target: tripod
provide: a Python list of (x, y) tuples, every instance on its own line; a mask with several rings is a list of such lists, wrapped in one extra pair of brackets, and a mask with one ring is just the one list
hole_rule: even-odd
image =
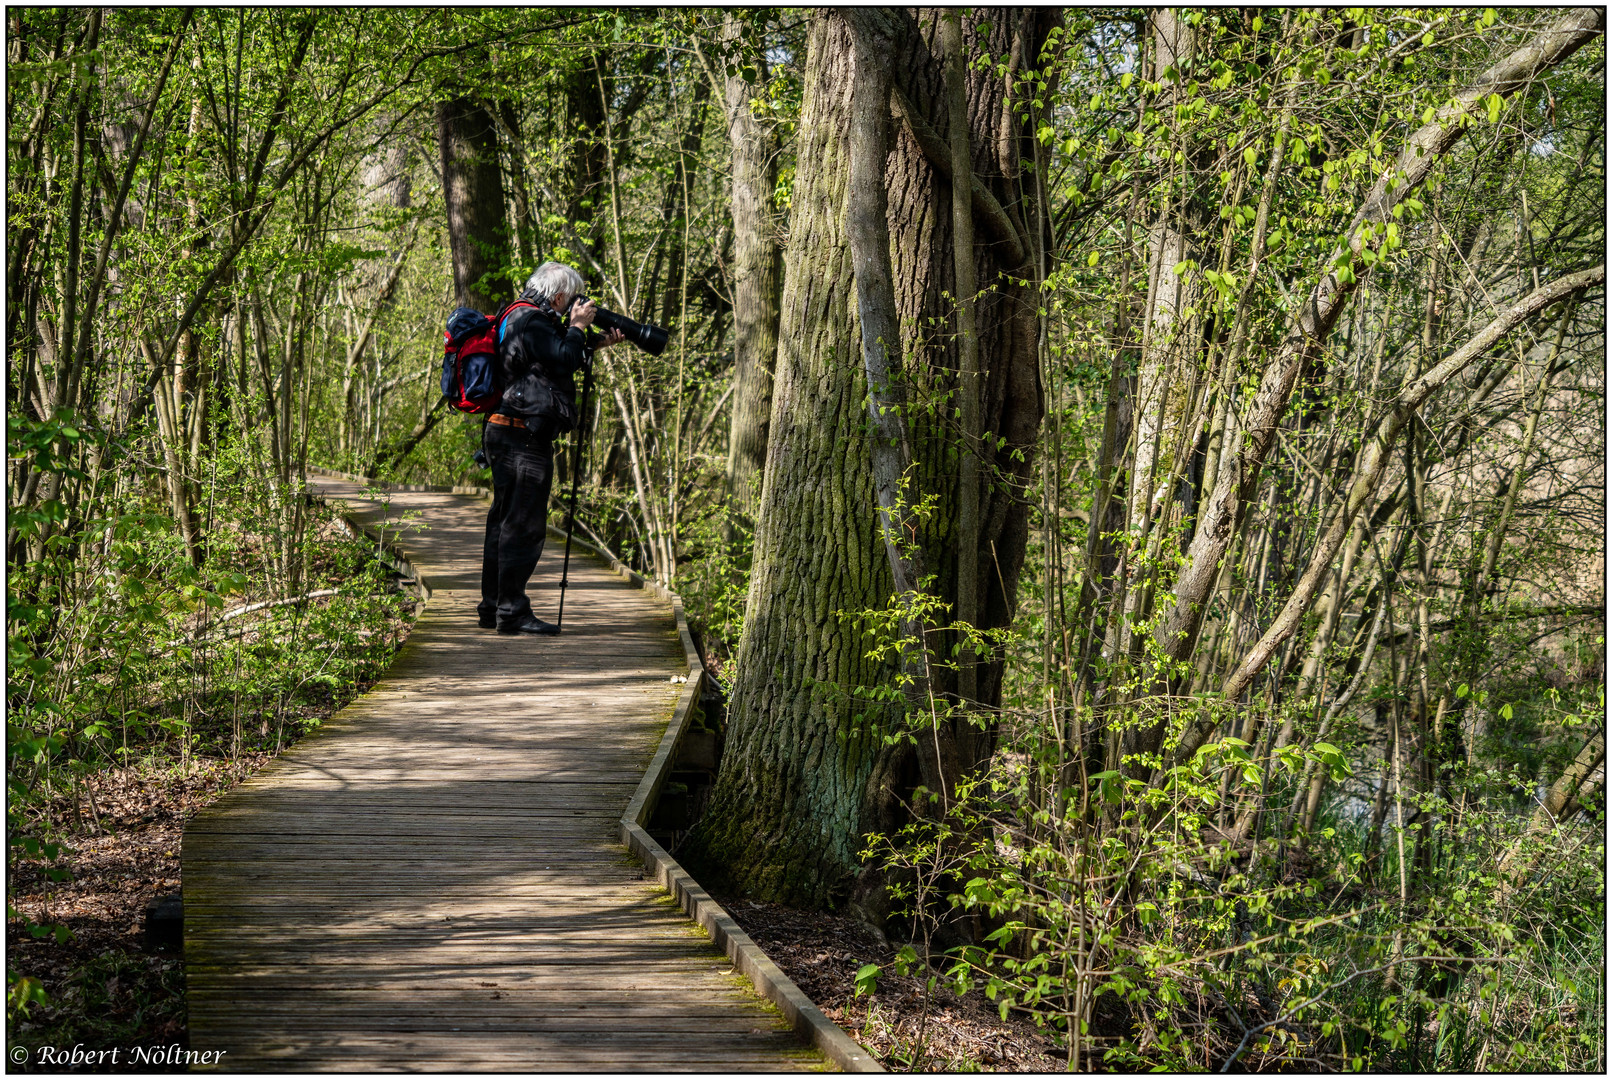
[(562, 566), (559, 607), (555, 624), (555, 634), (559, 633), (562, 627), (565, 593), (568, 582), (568, 569), (572, 535), (577, 525), (576, 517), (583, 451), (589, 414), (588, 410), (590, 394), (593, 382), (592, 358), (584, 367), (583, 389), (577, 427), (573, 434), (573, 479), (567, 523), (565, 551)]

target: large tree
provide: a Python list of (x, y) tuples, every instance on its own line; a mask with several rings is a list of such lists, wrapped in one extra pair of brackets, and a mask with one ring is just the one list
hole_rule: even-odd
[[(1033, 116), (1019, 81), (1037, 59), (1054, 16), (1043, 10), (976, 10), (949, 57), (936, 40), (949, 13), (865, 10), (816, 14), (810, 30), (770, 435), (746, 619), (723, 764), (707, 815), (682, 851), (714, 885), (814, 907), (846, 898), (860, 870), (859, 849), (867, 829), (897, 824), (920, 783), (937, 797), (990, 755), (994, 731), (987, 714), (1000, 695), (1000, 664), (985, 662), (964, 678), (915, 658), (942, 709), (967, 684), (970, 716), (939, 714), (915, 742), (896, 739), (913, 695), (894, 702), (879, 694), (902, 662), (877, 649), (857, 614), (887, 608), (894, 592), (953, 606), (970, 595), (975, 625), (1001, 627), (1012, 617), (1027, 528), (1023, 488), (1042, 411), (1031, 261), (1043, 226), (1030, 211)], [(981, 292), (958, 295), (957, 225), (974, 234), (964, 250)], [(948, 61), (956, 65), (968, 122), (956, 126), (946, 91)], [(945, 655), (950, 645), (927, 616), (916, 621), (933, 655)], [(1006, 69), (961, 67), (985, 52), (1008, 59)], [(965, 214), (953, 217), (953, 179), (964, 193)], [(912, 513), (927, 498), (932, 511)]]

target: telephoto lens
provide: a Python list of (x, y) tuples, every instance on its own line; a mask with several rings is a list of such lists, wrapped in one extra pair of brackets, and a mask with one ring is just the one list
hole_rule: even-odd
[[(593, 325), (605, 331), (620, 330), (627, 341), (654, 356), (659, 356), (665, 349), (669, 341), (669, 331), (653, 324), (641, 323), (602, 307), (597, 307)], [(584, 304), (590, 298), (578, 295), (573, 304)]]

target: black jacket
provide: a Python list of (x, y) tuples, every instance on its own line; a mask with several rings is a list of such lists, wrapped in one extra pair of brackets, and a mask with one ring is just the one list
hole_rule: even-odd
[(529, 420), (545, 420), (550, 436), (571, 429), (576, 414), (574, 373), (588, 361), (585, 331), (569, 326), (549, 307), (546, 301), (524, 293), (520, 300), (536, 305), (516, 307), (504, 320), (500, 328), (498, 354), (505, 390), (497, 412)]

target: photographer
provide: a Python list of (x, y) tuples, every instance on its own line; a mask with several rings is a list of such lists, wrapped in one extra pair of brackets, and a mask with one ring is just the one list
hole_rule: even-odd
[(617, 329), (590, 341), (586, 332), (598, 312), (593, 302), (571, 304), (585, 289), (581, 275), (570, 266), (548, 261), (533, 272), (516, 303), (501, 322), (497, 354), (505, 389), (500, 403), (483, 430), (484, 449), (491, 468), (494, 496), (487, 520), (478, 617), (480, 626), (504, 633), (558, 634), (558, 627), (534, 617), (525, 589), (543, 548), (552, 471), (552, 440), (577, 425), (574, 373), (590, 362), (592, 351), (624, 340)]

